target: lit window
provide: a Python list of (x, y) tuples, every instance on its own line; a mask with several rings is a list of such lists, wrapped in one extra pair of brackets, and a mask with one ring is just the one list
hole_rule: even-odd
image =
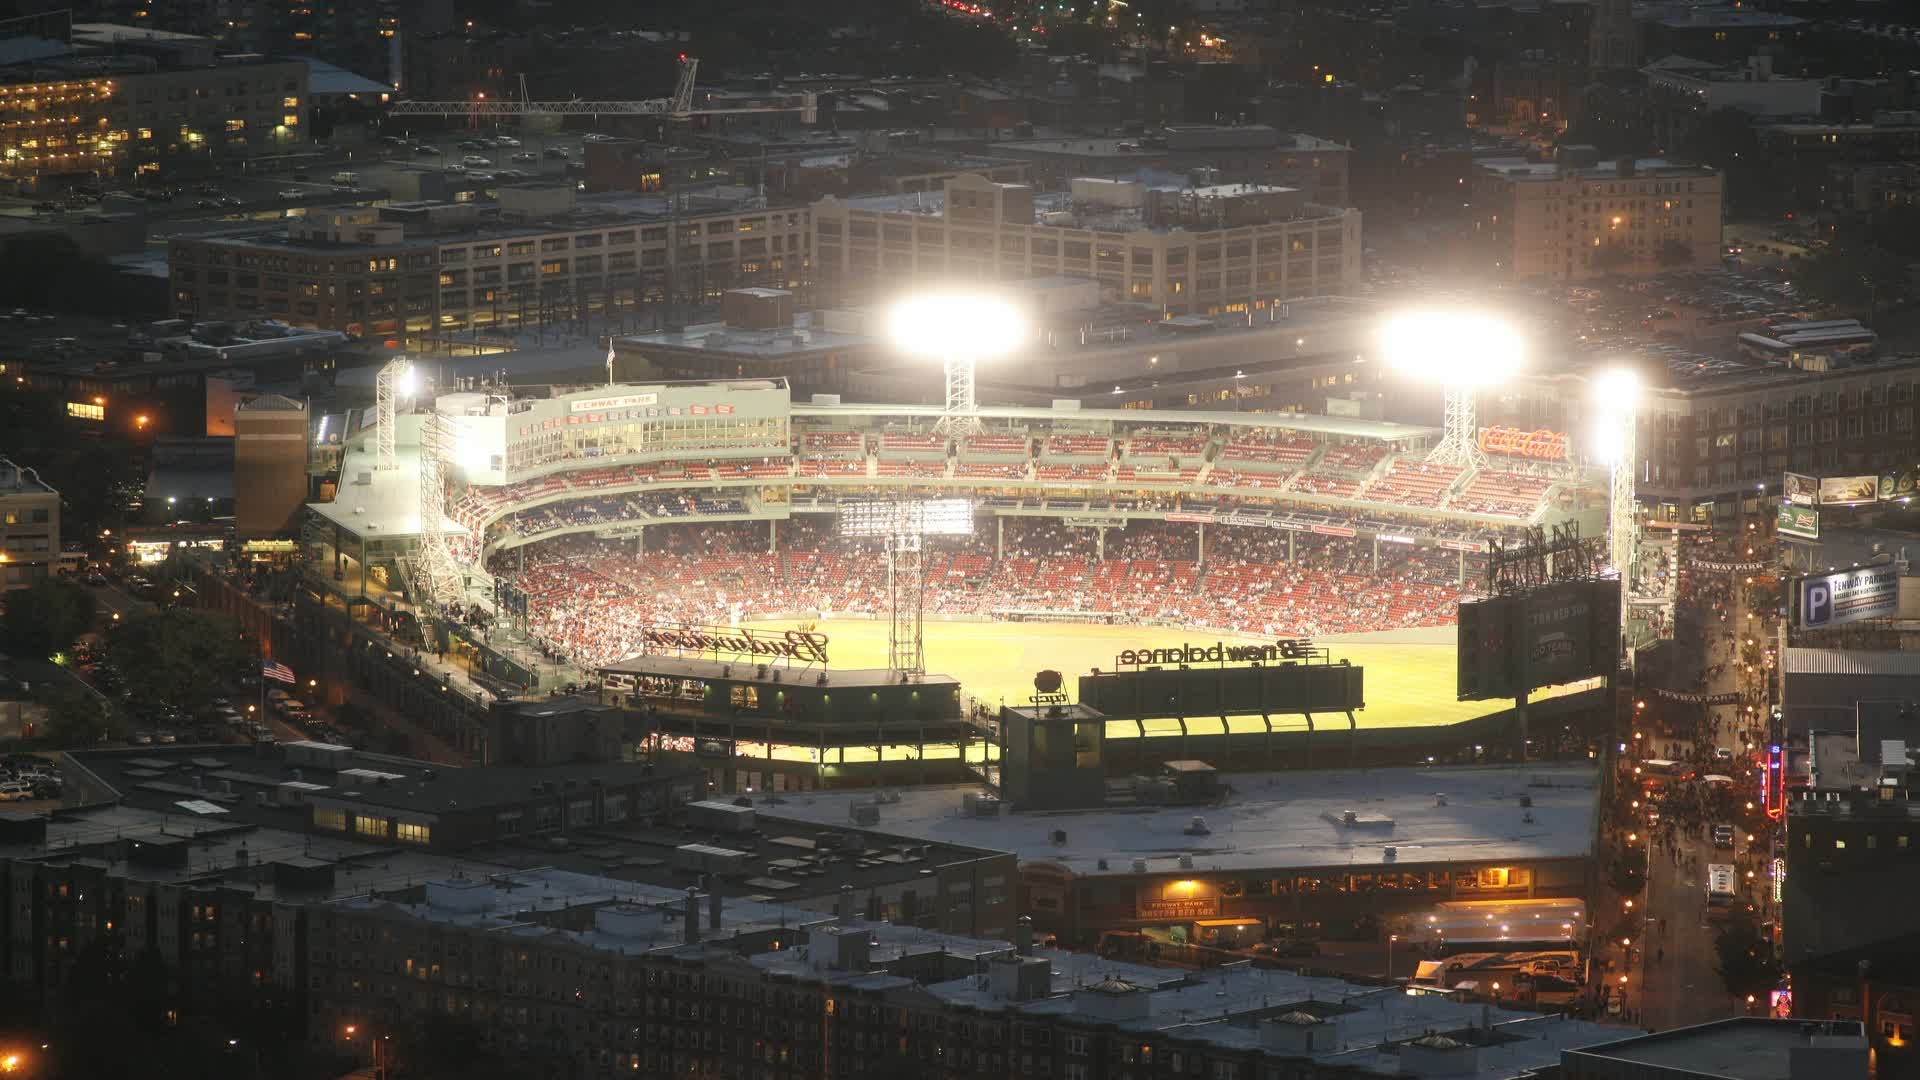
[(345, 810), (316, 808), (313, 812), (313, 823), (315, 828), (326, 829), (332, 831), (345, 831), (347, 826)]
[(396, 835), (398, 840), (409, 843), (426, 844), (430, 842), (430, 826), (422, 824), (400, 823), (396, 825)]
[(97, 421), (104, 420), (104, 409), (101, 405), (77, 402), (67, 402), (66, 407), (67, 415), (71, 418), (77, 418)]
[(300, 101), (298, 97), (293, 96), (283, 97), (283, 108), (292, 110), (300, 108)]
[(285, 114), (282, 121), (283, 126), (290, 127), (298, 126), (300, 122), (300, 117), (296, 114)]
[(361, 835), (379, 838), (386, 838), (389, 834), (389, 822), (383, 818), (364, 816), (356, 816), (354, 821), (355, 831)]

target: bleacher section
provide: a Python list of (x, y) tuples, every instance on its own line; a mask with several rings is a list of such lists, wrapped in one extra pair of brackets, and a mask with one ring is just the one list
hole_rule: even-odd
[(1277, 468), (1282, 471), (1292, 471), (1305, 467), (1312, 459), (1321, 445), (1310, 438), (1274, 435), (1269, 437), (1247, 435), (1236, 438), (1224, 446), (1215, 463), (1252, 471)]
[(962, 462), (956, 463), (953, 476), (959, 478), (1021, 480), (1027, 477), (1027, 465), (1022, 462)]
[(1203, 435), (1184, 435), (1163, 433), (1135, 434), (1124, 441), (1122, 450), (1124, 457), (1173, 459), (1198, 458), (1204, 455), (1209, 445), (1209, 439)]
[(1026, 458), (1030, 456), (1031, 444), (1029, 437), (1024, 433), (980, 433), (965, 437), (959, 449), (959, 454), (964, 459), (1003, 459), (1011, 457)]
[(1532, 475), (1493, 471), (1484, 471), (1477, 474), (1452, 500), (1450, 508), (1456, 510), (1529, 520), (1540, 510), (1553, 483), (1550, 479)]
[(903, 432), (887, 431), (880, 435), (878, 441), (878, 451), (880, 455), (936, 456), (945, 457), (948, 441), (946, 436), (938, 433)]
[(1077, 459), (1093, 458), (1105, 460), (1112, 456), (1113, 440), (1105, 437), (1088, 435), (1055, 435), (1047, 438), (1043, 444), (1042, 457), (1049, 459)]
[(801, 443), (802, 453), (809, 455), (847, 455), (864, 456), (866, 452), (864, 438), (860, 433), (849, 431), (816, 431), (803, 434)]
[(1365, 488), (1365, 497), (1377, 501), (1419, 507), (1439, 507), (1463, 471), (1459, 466), (1427, 463), (1403, 456), (1392, 463), (1385, 473)]

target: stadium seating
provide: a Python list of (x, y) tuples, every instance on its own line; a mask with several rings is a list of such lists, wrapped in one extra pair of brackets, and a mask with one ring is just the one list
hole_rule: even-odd
[(947, 436), (936, 433), (886, 431), (879, 436), (878, 451), (883, 455), (890, 453), (924, 455), (932, 454), (945, 455), (948, 443)]
[[(1108, 531), (1105, 560), (1095, 556), (1092, 529), (1066, 527), (1056, 520), (1014, 518), (1006, 520), (1004, 557), (995, 558), (985, 536), (931, 539), (925, 556), (926, 609), (942, 613), (984, 615), (1037, 611), (1159, 621), (1253, 634), (1319, 635), (1447, 624), (1459, 598), (1457, 556), (1447, 551), (1383, 544), (1376, 572), (1370, 542), (1293, 533), (1294, 557), (1288, 560), (1288, 533), (1266, 528), (1210, 527), (1208, 561), (1200, 565), (1192, 528), (1147, 521)], [(525, 570), (515, 560), (498, 560), (493, 570), (528, 593), (530, 631), (554, 651), (587, 664), (611, 662), (636, 652), (639, 628), (663, 622), (716, 623), (738, 616), (809, 612), (878, 614), (885, 612), (886, 569), (871, 541), (839, 538), (823, 515), (797, 515), (780, 529), (782, 551), (766, 553), (764, 523), (664, 525), (649, 529), (648, 555), (635, 559), (630, 546), (577, 536), (539, 543), (527, 549)], [(659, 492), (544, 507), (515, 518), (591, 521), (614, 503), (639, 504), (657, 516), (738, 512), (736, 499)]]
[(1527, 520), (1539, 511), (1552, 484), (1548, 478), (1510, 472), (1484, 471), (1477, 474), (1453, 499), (1450, 508), (1464, 511)]
[(1043, 445), (1043, 456), (1050, 458), (1099, 458), (1104, 460), (1112, 455), (1113, 441), (1105, 437), (1086, 435), (1056, 435), (1048, 437)]
[(1243, 435), (1229, 441), (1218, 456), (1216, 463), (1237, 466), (1278, 466), (1285, 470), (1297, 469), (1307, 464), (1321, 446), (1310, 438), (1274, 435), (1267, 436)]
[(1035, 475), (1037, 480), (1051, 482), (1080, 482), (1084, 483), (1104, 481), (1107, 477), (1108, 467), (1105, 463), (1072, 465), (1052, 463), (1041, 463), (1036, 466)]
[(802, 438), (802, 450), (807, 455), (846, 454), (865, 455), (865, 441), (860, 433), (848, 431), (815, 431), (805, 433)]
[(1459, 466), (1429, 463), (1403, 457), (1392, 464), (1385, 473), (1366, 487), (1365, 494), (1369, 500), (1418, 507), (1439, 507), (1453, 484), (1463, 471)]
[(1030, 453), (1030, 439), (1024, 434), (1002, 433), (980, 433), (965, 437), (959, 451), (962, 457), (1005, 457), (1012, 456), (1027, 457)]
[(1026, 478), (1028, 468), (1024, 463), (1004, 462), (962, 462), (957, 462), (953, 474), (956, 478), (999, 479), (1017, 480)]
[(1132, 458), (1198, 458), (1205, 454), (1209, 441), (1204, 435), (1143, 434), (1128, 438), (1123, 447), (1123, 455)]

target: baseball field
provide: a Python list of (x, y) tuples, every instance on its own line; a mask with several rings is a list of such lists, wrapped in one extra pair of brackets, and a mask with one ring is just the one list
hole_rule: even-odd
[[(1258, 643), (1256, 639), (1204, 630), (1091, 624), (950, 622), (928, 621), (924, 635), (927, 671), (959, 680), (964, 695), (994, 708), (1003, 703), (1024, 703), (1032, 693), (1032, 673), (1046, 668), (1062, 671), (1073, 694), (1076, 677), (1095, 667), (1112, 670), (1116, 654), (1124, 649), (1167, 648), (1186, 643)], [(1455, 628), (1450, 627), (1389, 631), (1320, 640), (1335, 657), (1365, 668), (1366, 709), (1357, 717), (1363, 727), (1398, 727), (1452, 724), (1501, 710), (1501, 702), (1459, 702), (1455, 696), (1456, 663)], [(883, 620), (833, 619), (807, 622), (828, 637), (829, 669), (886, 668), (888, 623)], [(755, 628), (788, 629), (801, 624), (793, 621), (753, 621)], [(1557, 688), (1535, 693), (1534, 700), (1555, 695)]]

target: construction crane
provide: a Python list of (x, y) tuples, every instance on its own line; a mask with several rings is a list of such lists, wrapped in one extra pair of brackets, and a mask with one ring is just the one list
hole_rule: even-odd
[(816, 113), (815, 97), (812, 93), (799, 94), (794, 104), (752, 106), (732, 108), (694, 108), (693, 103), (695, 78), (699, 60), (681, 55), (674, 90), (669, 98), (619, 101), (609, 100), (528, 101), (523, 78), (521, 100), (425, 101), (397, 101), (389, 106), (389, 116), (464, 116), (478, 118), (508, 118), (542, 114), (656, 116), (669, 119), (681, 119), (699, 116), (785, 112), (800, 112), (804, 123), (813, 123)]

